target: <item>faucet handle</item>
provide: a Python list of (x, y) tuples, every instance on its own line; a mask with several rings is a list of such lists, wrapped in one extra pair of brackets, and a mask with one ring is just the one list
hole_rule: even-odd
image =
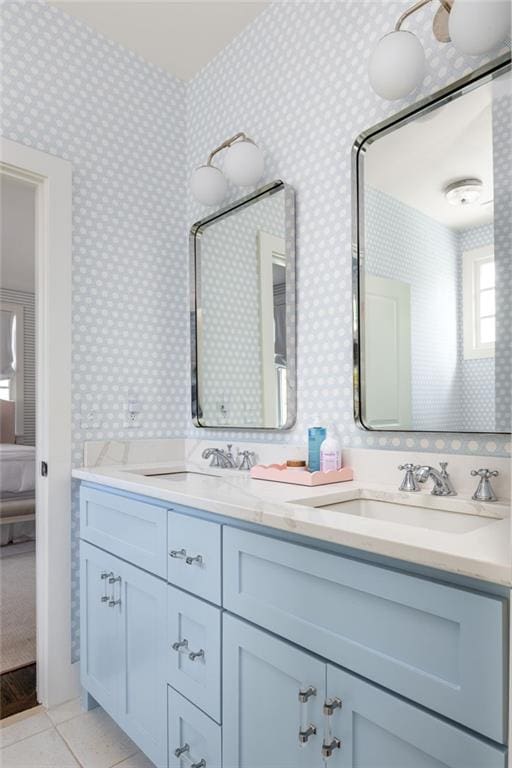
[(486, 468), (482, 469), (477, 470), (471, 470), (471, 476), (479, 476), (483, 478), (487, 479), (491, 477), (497, 477), (500, 473), (496, 470), (490, 470)]
[(416, 478), (414, 473), (417, 468), (413, 463), (407, 463), (398, 466), (398, 469), (406, 473), (399, 487), (399, 491), (414, 492), (418, 492), (420, 489)]
[(480, 478), (477, 489), (476, 490), (472, 497), (473, 500), (485, 502), (493, 502), (497, 501), (497, 497), (494, 492), (490, 480), (491, 477), (497, 477), (500, 473), (495, 470), (490, 470), (486, 468), (479, 468), (481, 469), (471, 471), (471, 476), (479, 476)]

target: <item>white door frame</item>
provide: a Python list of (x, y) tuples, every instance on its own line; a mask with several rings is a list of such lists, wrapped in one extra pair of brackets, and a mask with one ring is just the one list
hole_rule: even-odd
[[(36, 200), (36, 266), (35, 270), (36, 304), (36, 602), (37, 628), (37, 687), (38, 701), (47, 707), (54, 706), (79, 694), (78, 664), (72, 665), (71, 657), (71, 315), (71, 164), (60, 158), (2, 138), (0, 142), (0, 173), (34, 185)], [(48, 464), (48, 477), (42, 477), (40, 470), (42, 460)]]

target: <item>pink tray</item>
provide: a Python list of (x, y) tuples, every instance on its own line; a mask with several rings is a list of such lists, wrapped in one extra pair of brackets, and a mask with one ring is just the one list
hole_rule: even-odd
[(269, 465), (256, 465), (250, 470), (250, 474), (253, 479), (257, 479), (294, 484), (310, 486), (314, 486), (349, 481), (353, 479), (353, 470), (348, 467), (343, 467), (339, 470), (335, 471), (323, 472), (319, 471), (313, 472), (291, 469), (287, 468), (287, 464), (273, 464)]

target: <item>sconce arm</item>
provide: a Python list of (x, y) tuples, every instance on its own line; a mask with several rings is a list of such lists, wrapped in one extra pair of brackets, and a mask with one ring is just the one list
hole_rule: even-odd
[(253, 143), (251, 139), (243, 132), (239, 132), (230, 138), (224, 141), (211, 152), (208, 158), (207, 163), (209, 167), (212, 163), (213, 157), (222, 150), (227, 148), (240, 139)]

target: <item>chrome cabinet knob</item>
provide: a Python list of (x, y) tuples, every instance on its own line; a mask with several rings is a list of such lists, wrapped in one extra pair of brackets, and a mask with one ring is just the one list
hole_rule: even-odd
[(202, 649), (198, 650), (200, 651), (195, 652), (191, 652), (188, 654), (188, 658), (192, 661), (194, 661), (198, 659), (205, 659), (205, 651)]
[(198, 555), (194, 556), (188, 556), (184, 559), (187, 565), (191, 565), (195, 563), (200, 566), (203, 564), (203, 559), (202, 555)]
[(179, 747), (174, 750), (174, 754), (176, 757), (180, 757), (181, 755), (186, 753), (190, 751), (190, 747), (186, 742), (185, 744)]
[(192, 763), (190, 767), (191, 768), (206, 768), (207, 764), (205, 760), (203, 759), (200, 760), (200, 761)]
[(172, 648), (174, 651), (181, 652), (188, 651), (188, 640), (186, 639), (181, 640), (183, 641), (177, 641), (172, 644)]

